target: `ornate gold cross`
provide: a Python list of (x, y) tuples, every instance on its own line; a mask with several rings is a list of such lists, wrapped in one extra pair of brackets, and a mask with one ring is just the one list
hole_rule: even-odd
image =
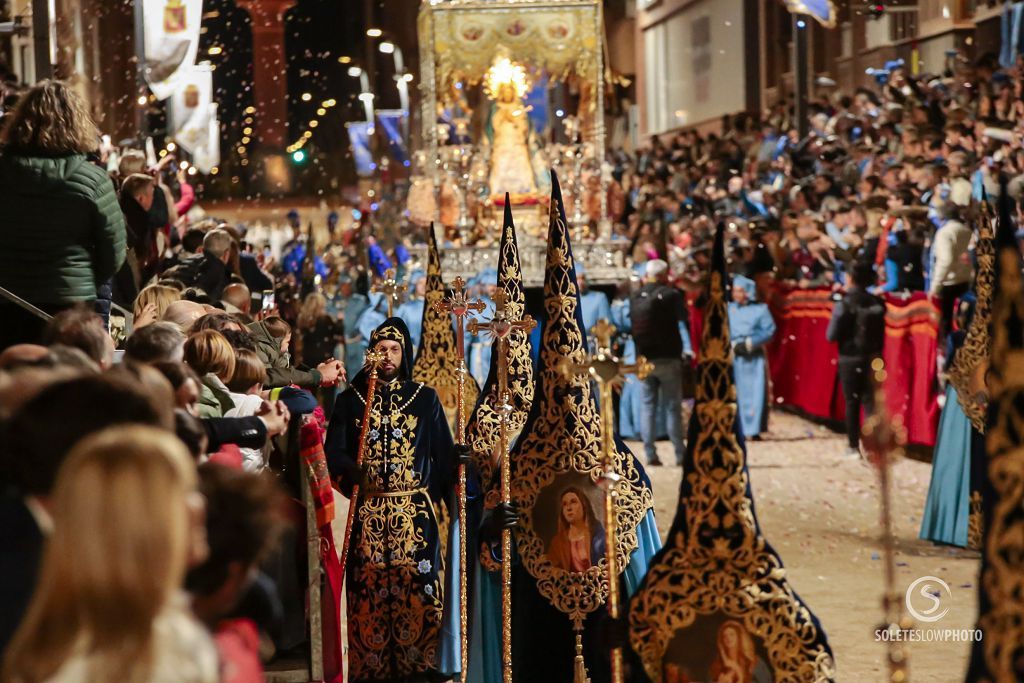
[[(616, 505), (621, 478), (615, 467), (615, 456), (613, 404), (613, 391), (622, 385), (626, 374), (633, 373), (643, 381), (655, 367), (643, 356), (638, 356), (634, 364), (625, 364), (611, 351), (611, 341), (616, 328), (602, 317), (592, 329), (597, 342), (596, 354), (586, 356), (584, 363), (575, 363), (567, 358), (560, 359), (558, 368), (568, 378), (585, 376), (598, 381), (600, 392), (602, 459), (603, 472), (600, 483), (605, 492), (606, 559), (608, 587), (608, 610), (611, 617), (616, 620), (620, 615), (618, 588), (618, 575)], [(623, 660), (621, 648), (614, 648), (611, 652), (612, 683), (622, 683), (624, 676)]]
[(434, 303), (435, 310), (439, 312), (446, 312), (452, 314), (455, 318), (457, 338), (457, 348), (460, 361), (460, 372), (465, 372), (465, 351), (464, 344), (465, 318), (472, 312), (480, 313), (486, 309), (485, 303), (478, 299), (472, 300), (467, 297), (465, 290), (466, 282), (460, 277), (456, 277), (452, 284), (451, 295)]
[(400, 284), (395, 278), (395, 272), (392, 268), (385, 271), (383, 279), (377, 280), (372, 287), (372, 291), (384, 294), (387, 298), (389, 318), (393, 316), (393, 303), (399, 299), (402, 288)]

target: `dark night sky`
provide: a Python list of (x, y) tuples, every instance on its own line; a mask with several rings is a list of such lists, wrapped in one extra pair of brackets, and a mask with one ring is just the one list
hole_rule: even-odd
[[(364, 48), (363, 4), (361, 0), (301, 0), (286, 15), (285, 42), (289, 104), (289, 144), (300, 136), (322, 102), (333, 97), (339, 104), (319, 118), (321, 124), (314, 132), (312, 144), (327, 154), (347, 153), (348, 143), (344, 121), (363, 118), (362, 108), (356, 97), (358, 93), (358, 80), (346, 75), (349, 65), (339, 63), (338, 58), (346, 54), (359, 64)], [(215, 64), (214, 85), (220, 105), (220, 116), (224, 129), (224, 151), (233, 150), (242, 136), (244, 110), (252, 104), (252, 42), (248, 14), (236, 6), (234, 0), (204, 0), (204, 31), (200, 46), (200, 59), (208, 59)], [(213, 46), (223, 47), (223, 54), (210, 57), (208, 50)], [(309, 102), (302, 101), (301, 95), (308, 92), (313, 96)], [(398, 106), (388, 102), (385, 96), (385, 106)]]

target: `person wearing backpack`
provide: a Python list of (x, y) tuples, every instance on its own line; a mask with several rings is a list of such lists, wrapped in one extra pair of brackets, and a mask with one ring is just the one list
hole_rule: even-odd
[(835, 304), (826, 334), (828, 341), (839, 344), (839, 376), (846, 405), (845, 424), (849, 448), (846, 456), (859, 459), (860, 423), (860, 414), (862, 405), (866, 413), (872, 413), (874, 406), (874, 396), (870, 371), (871, 361), (882, 354), (885, 331), (885, 301), (867, 291), (876, 283), (876, 275), (872, 262), (859, 261), (852, 266), (851, 283), (843, 297)]
[(654, 369), (641, 384), (642, 410), (641, 432), (647, 463), (653, 466), (662, 465), (655, 449), (657, 416), (659, 411), (667, 411), (667, 430), (674, 449), (677, 464), (682, 465), (685, 448), (682, 420), (682, 399), (683, 367), (693, 355), (688, 329), (688, 317), (682, 292), (668, 284), (668, 265), (664, 260), (655, 259), (646, 262), (644, 284), (630, 296), (630, 314), (637, 353), (644, 356), (654, 365)]

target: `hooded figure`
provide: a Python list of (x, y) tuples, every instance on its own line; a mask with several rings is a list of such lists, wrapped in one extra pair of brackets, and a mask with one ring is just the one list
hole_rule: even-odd
[(732, 299), (728, 306), (729, 327), (732, 345), (735, 353), (734, 370), (741, 424), (745, 438), (758, 438), (761, 433), (767, 430), (768, 408), (768, 372), (764, 347), (774, 335), (776, 326), (767, 305), (756, 302), (756, 289), (754, 281), (746, 277), (737, 275), (733, 278)]
[[(386, 359), (380, 367), (368, 423), (362, 427), (367, 398), (368, 371), (362, 368), (336, 402), (325, 445), (331, 477), (338, 480), (342, 494), (351, 497), (354, 484), (359, 484), (346, 577), (349, 649), (349, 681), (395, 681), (435, 675), (444, 602), (442, 538), (437, 519), (452, 494), (456, 470), (455, 449), (445, 414), (435, 390), (412, 380), (412, 349), (410, 333), (401, 318), (391, 317), (378, 326), (370, 337), (369, 349), (385, 352)], [(369, 430), (361, 463), (357, 465), (361, 430)]]
[[(660, 543), (654, 520), (650, 483), (642, 466), (616, 434), (602, 434), (596, 385), (580, 377), (566, 377), (561, 368), (565, 362), (582, 363), (587, 354), (573, 258), (558, 179), (552, 172), (552, 192), (544, 291), (544, 319), (535, 374), (536, 389), (531, 409), (520, 436), (510, 453), (512, 502), (521, 518), (513, 533), (519, 561), (512, 571), (513, 618), (513, 667), (518, 681), (573, 681), (576, 634), (581, 634), (586, 669), (593, 683), (610, 681), (608, 650), (604, 637), (607, 612), (603, 593), (608, 582), (601, 562), (594, 564), (595, 551), (599, 556), (602, 535), (594, 525), (582, 538), (582, 547), (563, 552), (565, 545), (555, 541), (561, 504), (575, 505), (575, 512), (565, 507), (567, 523), (578, 521), (581, 507), (564, 495), (572, 486), (598, 497), (596, 478), (600, 476), (603, 438), (613, 444), (614, 467), (621, 480), (614, 548), (620, 560), (618, 582), (623, 600), (636, 589)], [(580, 544), (580, 534), (574, 533), (567, 540)], [(561, 569), (568, 555), (569, 570)]]
[[(829, 644), (818, 620), (789, 583), (782, 561), (760, 530), (750, 484), (744, 439), (739, 427), (730, 340), (731, 315), (727, 312), (728, 282), (724, 269), (723, 225), (718, 226), (703, 314), (695, 408), (690, 424), (677, 509), (663, 549), (650, 562), (649, 570), (628, 605), (628, 640), (646, 675), (637, 680), (686, 680), (745, 681), (794, 680), (835, 681), (835, 666)], [(681, 672), (679, 663), (706, 662), (692, 670)], [(709, 652), (710, 639), (717, 632), (717, 652)], [(761, 651), (786, 655), (765, 658)]]

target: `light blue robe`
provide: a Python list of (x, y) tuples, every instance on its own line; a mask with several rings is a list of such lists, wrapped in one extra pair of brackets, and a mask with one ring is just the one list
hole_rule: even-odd
[(759, 435), (766, 428), (767, 416), (767, 362), (762, 348), (774, 335), (776, 326), (767, 305), (758, 303), (748, 303), (741, 306), (734, 302), (728, 304), (729, 323), (731, 338), (734, 347), (743, 344), (749, 339), (753, 350), (762, 352), (747, 356), (734, 355), (734, 371), (740, 420), (744, 436), (748, 438)]
[(591, 330), (601, 318), (613, 322), (612, 313), (608, 298), (604, 293), (599, 291), (590, 290), (580, 295), (582, 314), (585, 332), (588, 338), (591, 352), (595, 351)]
[(395, 315), (403, 320), (406, 324), (409, 330), (414, 354), (418, 353), (422, 332), (422, 320), (424, 308), (424, 298), (412, 298), (399, 306), (395, 311)]
[[(359, 334), (363, 340), (369, 340), (377, 327), (387, 319), (386, 310), (386, 303), (384, 295), (376, 292), (369, 294), (369, 306), (363, 311), (358, 320), (356, 327)], [(357, 367), (362, 367), (364, 359), (360, 359)], [(363, 342), (365, 350), (366, 341)]]
[(360, 319), (363, 313), (369, 306), (369, 302), (366, 296), (354, 292), (349, 298), (337, 297), (333, 300), (336, 313), (344, 315), (345, 343), (344, 363), (352, 376), (363, 365), (366, 347), (366, 338), (359, 333), (358, 327)]
[[(467, 361), (470, 374), (481, 387), (485, 385), (490, 366), (490, 361), (492, 349), (491, 340), (487, 332), (482, 331), (477, 335), (469, 336), (467, 330), (467, 337), (470, 341), (467, 350)], [(487, 321), (493, 318), (496, 308), (495, 303), (487, 295), (480, 295), (479, 299), (484, 303), (485, 308), (481, 313), (472, 312), (473, 316), (483, 321)]]
[(933, 468), (919, 535), (921, 539), (963, 547), (968, 546), (968, 524), (970, 508), (972, 449), (972, 425), (960, 405), (955, 388), (950, 382), (946, 388), (944, 405), (941, 414), (933, 456)]

